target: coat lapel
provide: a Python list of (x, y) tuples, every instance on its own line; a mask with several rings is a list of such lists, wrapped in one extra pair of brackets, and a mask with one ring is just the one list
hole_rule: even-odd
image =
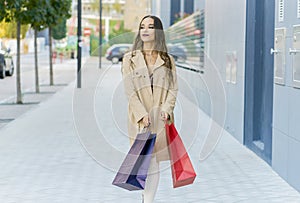
[[(132, 60), (136, 67), (139, 68), (147, 68), (147, 66), (143, 55), (141, 51), (139, 50), (137, 50), (136, 53), (136, 55), (132, 57)], [(165, 63), (162, 59), (160, 55), (158, 55), (157, 59), (154, 65), (153, 70), (155, 70), (155, 69), (160, 67)]]
[(165, 63), (160, 56), (159, 54), (153, 68), (153, 71), (158, 68), (160, 67)]
[(131, 59), (134, 64), (135, 64), (135, 68), (139, 68), (137, 69), (143, 68), (147, 68), (146, 61), (145, 63), (144, 57), (141, 51), (140, 50), (136, 50), (136, 54), (131, 58), (133, 59)]
[[(133, 58), (131, 59), (135, 66), (134, 68), (137, 69), (147, 69), (145, 72), (146, 72), (146, 77), (149, 81), (150, 84), (150, 77), (149, 79), (148, 69), (144, 58), (143, 53), (139, 50), (137, 50), (135, 56), (131, 57)], [(158, 55), (158, 56), (155, 63), (153, 68), (153, 72), (158, 68), (164, 65), (165, 62), (162, 59), (160, 55)], [(153, 93), (150, 86), (147, 88), (150, 96), (151, 95), (152, 100), (153, 98)]]

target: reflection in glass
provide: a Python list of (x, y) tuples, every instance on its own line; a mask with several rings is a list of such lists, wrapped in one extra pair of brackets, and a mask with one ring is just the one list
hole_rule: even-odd
[(296, 87), (300, 88), (300, 26), (298, 25), (299, 26), (294, 26), (294, 30), (293, 45), (293, 52), (294, 50), (293, 57), (293, 79), (294, 87)]
[(275, 83), (280, 84), (285, 84), (285, 79), (284, 81), (285, 75), (285, 28), (279, 28), (281, 29), (276, 29), (275, 33), (274, 52), (274, 77)]

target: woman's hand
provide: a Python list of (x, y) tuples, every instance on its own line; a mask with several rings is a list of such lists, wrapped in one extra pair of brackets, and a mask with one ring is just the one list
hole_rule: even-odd
[(169, 114), (166, 112), (162, 111), (161, 114), (161, 119), (165, 121), (166, 120), (170, 118)]
[(142, 121), (143, 121), (144, 126), (147, 127), (150, 125), (150, 120), (149, 115), (145, 116), (144, 116)]

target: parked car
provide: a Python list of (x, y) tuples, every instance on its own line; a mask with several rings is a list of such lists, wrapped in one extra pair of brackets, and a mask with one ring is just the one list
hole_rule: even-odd
[(10, 52), (10, 48), (6, 48), (2, 40), (0, 40), (0, 78), (3, 79), (6, 77), (4, 76), (12, 76), (14, 72), (14, 67), (13, 58)]
[(169, 44), (167, 45), (169, 54), (172, 55), (175, 61), (182, 60), (180, 61), (185, 61), (187, 59), (186, 52), (184, 49), (179, 46), (171, 44)]
[(128, 51), (129, 51), (132, 45), (133, 44), (115, 44), (108, 48), (106, 54), (106, 59), (112, 61), (113, 64), (116, 64), (120, 62), (118, 61), (122, 61), (124, 54)]

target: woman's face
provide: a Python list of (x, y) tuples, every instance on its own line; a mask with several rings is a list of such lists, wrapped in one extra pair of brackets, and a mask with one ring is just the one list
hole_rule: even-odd
[(147, 18), (145, 18), (142, 22), (140, 28), (140, 32), (141, 40), (145, 43), (150, 42), (154, 42), (155, 38), (155, 37), (154, 20), (155, 19), (153, 19), (149, 17)]

